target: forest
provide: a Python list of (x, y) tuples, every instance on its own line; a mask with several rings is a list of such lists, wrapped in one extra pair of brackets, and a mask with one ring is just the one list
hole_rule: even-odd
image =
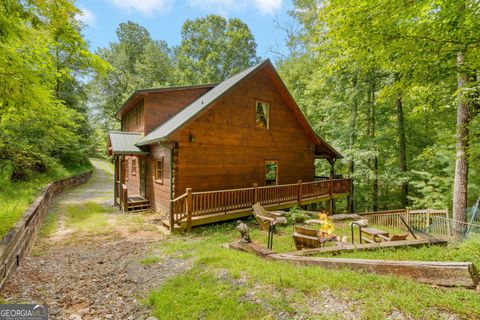
[[(290, 15), (293, 21), (281, 24), (289, 54), (272, 53), (276, 67), (297, 102), (316, 131), (345, 156), (336, 165), (337, 174), (354, 179), (353, 211), (404, 208), (449, 208), (458, 219), (464, 220), (465, 209), (473, 204), (480, 195), (479, 156), (480, 112), (480, 2), (471, 0), (409, 1), (381, 0), (337, 1), (295, 0)], [(113, 114), (135, 89), (203, 83), (217, 83), (262, 60), (257, 54), (254, 36), (247, 25), (239, 19), (212, 15), (185, 21), (181, 30), (181, 44), (172, 46), (162, 39), (153, 39), (147, 29), (131, 21), (122, 22), (117, 29), (117, 40), (93, 52), (82, 34), (83, 24), (76, 18), (80, 11), (71, 0), (28, 1), (3, 0), (0, 7), (0, 192), (15, 189), (15, 184), (32, 181), (40, 174), (48, 174), (87, 166), (89, 157), (105, 157), (107, 131), (120, 128)]]

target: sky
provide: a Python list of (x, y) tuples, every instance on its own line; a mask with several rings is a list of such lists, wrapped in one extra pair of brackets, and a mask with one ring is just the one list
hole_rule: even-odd
[(287, 13), (292, 7), (291, 0), (76, 0), (76, 6), (84, 13), (77, 18), (87, 25), (83, 32), (92, 50), (102, 47), (107, 47), (109, 43), (117, 41), (115, 31), (120, 22), (132, 21), (146, 28), (154, 40), (165, 40), (171, 47), (179, 44), (181, 40), (181, 27), (186, 19), (193, 19), (211, 14), (218, 14), (227, 18), (239, 18), (248, 25), (255, 38), (257, 45), (257, 55), (263, 58), (269, 58), (273, 60), (279, 56), (271, 51), (286, 53), (284, 32), (277, 25), (283, 25), (290, 20)]

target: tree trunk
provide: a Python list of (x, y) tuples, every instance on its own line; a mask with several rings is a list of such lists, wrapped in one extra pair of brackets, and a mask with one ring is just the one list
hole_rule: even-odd
[[(375, 139), (376, 123), (376, 116), (375, 93), (375, 85), (374, 80), (372, 80), (371, 91), (371, 96), (370, 100), (371, 104), (370, 125), (371, 126), (370, 133), (371, 140), (374, 145), (374, 151), (378, 151), (377, 150)], [(372, 201), (373, 211), (378, 211), (378, 157), (376, 153), (373, 158), (373, 176), (372, 197)]]
[(357, 88), (357, 79), (355, 78), (353, 83), (354, 91), (354, 98), (352, 102), (351, 118), (350, 129), (351, 130), (350, 135), (349, 148), (352, 153), (351, 158), (348, 164), (349, 176), (352, 180), (350, 199), (350, 212), (355, 212), (354, 190), (353, 177), (355, 170), (355, 164), (353, 150), (356, 140), (356, 123), (358, 104), (357, 93), (358, 95)]
[[(465, 95), (464, 90), (468, 82), (468, 76), (467, 72), (463, 70), (463, 64), (464, 56), (462, 52), (457, 53), (457, 83), (459, 95), (458, 97), (456, 135), (456, 159), (454, 185), (453, 202), (453, 219), (463, 222), (467, 222), (466, 210), (467, 204), (468, 167), (467, 151), (468, 145), (468, 126), (469, 122), (468, 99)], [(458, 224), (455, 227), (456, 234), (459, 236), (463, 234), (464, 225)]]
[[(401, 93), (398, 93), (395, 100), (397, 120), (397, 127), (399, 146), (399, 168), (402, 174), (402, 178), (406, 179), (407, 168), (406, 157), (406, 137), (405, 133), (404, 120), (402, 98)], [(408, 196), (409, 188), (408, 181), (404, 180), (402, 183), (401, 206), (404, 208), (408, 206)]]

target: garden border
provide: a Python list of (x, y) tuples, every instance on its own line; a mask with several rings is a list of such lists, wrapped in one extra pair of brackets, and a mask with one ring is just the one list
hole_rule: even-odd
[(48, 184), (40, 193), (34, 202), (24, 213), (21, 218), (0, 241), (0, 290), (1, 290), (14, 270), (19, 266), (24, 257), (29, 254), (41, 224), (43, 217), (48, 210), (53, 198), (65, 190), (78, 186), (87, 182), (93, 173), (93, 169), (89, 171), (69, 178), (67, 178), (55, 181)]

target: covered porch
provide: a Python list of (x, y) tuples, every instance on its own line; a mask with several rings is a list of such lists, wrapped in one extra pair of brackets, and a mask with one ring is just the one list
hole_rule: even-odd
[[(144, 157), (150, 153), (135, 146), (135, 143), (141, 138), (141, 134), (130, 132), (117, 132), (113, 131), (109, 133), (108, 150), (108, 155), (113, 157), (114, 163), (114, 197), (113, 202), (116, 207), (118, 205), (123, 212), (139, 212), (150, 211), (150, 205), (149, 201), (145, 196), (145, 164)], [(126, 184), (126, 172), (127, 168), (126, 157), (135, 156), (140, 157), (139, 166), (140, 188), (139, 193), (132, 193), (132, 190), (129, 190)]]

